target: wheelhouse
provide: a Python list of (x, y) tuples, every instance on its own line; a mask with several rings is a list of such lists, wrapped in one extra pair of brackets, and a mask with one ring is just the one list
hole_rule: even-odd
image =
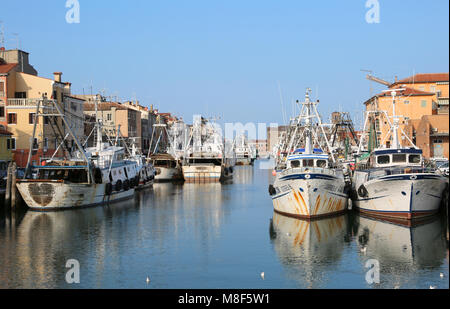
[(328, 167), (329, 159), (328, 155), (321, 154), (321, 155), (315, 154), (317, 155), (290, 155), (287, 159), (287, 168), (305, 168), (309, 167), (326, 168)]
[(409, 148), (411, 149), (391, 149), (375, 150), (372, 154), (370, 158), (370, 163), (372, 167), (387, 167), (403, 165), (404, 166), (415, 166), (419, 167), (422, 166), (423, 160), (422, 153), (422, 149)]

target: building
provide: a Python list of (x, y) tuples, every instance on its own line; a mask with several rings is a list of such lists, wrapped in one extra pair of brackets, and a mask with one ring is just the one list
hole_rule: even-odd
[(12, 134), (4, 129), (0, 128), (0, 161), (4, 161), (8, 162), (12, 161), (13, 158), (11, 148), (10, 146)]
[(286, 132), (287, 128), (287, 126), (279, 126), (277, 127), (267, 127), (267, 135), (266, 150), (269, 154), (270, 153), (274, 150), (275, 146), (279, 144), (282, 134)]
[[(94, 100), (90, 99), (87, 99), (84, 104), (84, 114), (91, 119), (98, 119), (102, 121), (103, 127), (107, 135), (111, 138), (115, 138), (118, 132), (120, 131), (120, 136), (129, 144), (133, 141), (139, 150), (142, 148), (141, 141), (141, 112), (118, 102), (101, 101), (97, 103), (97, 108)], [(79, 98), (81, 96), (75, 96)]]
[[(0, 87), (1, 91), (0, 104), (0, 126), (12, 133), (9, 145), (13, 154), (13, 158), (19, 167), (25, 167), (27, 162), (31, 145), (33, 150), (31, 156), (32, 164), (39, 164), (42, 159), (52, 157), (57, 149), (61, 150), (56, 156), (63, 156), (63, 149), (70, 151), (70, 148), (74, 143), (69, 135), (64, 141), (62, 137), (67, 135), (66, 129), (61, 120), (56, 117), (36, 117), (37, 103), (44, 98), (57, 101), (63, 113), (67, 114), (67, 119), (72, 123), (76, 136), (83, 136), (83, 114), (82, 109), (83, 105), (81, 100), (71, 97), (71, 84), (61, 80), (62, 72), (55, 72), (53, 79), (37, 76), (37, 72), (28, 62), (28, 53), (18, 50), (4, 51), (0, 55), (4, 56), (0, 60)], [(31, 142), (35, 121), (36, 123), (36, 131), (35, 138)], [(39, 113), (44, 112), (41, 106)], [(17, 61), (17, 63), (11, 63), (7, 61)]]
[[(445, 153), (445, 149), (448, 149), (448, 129), (449, 73), (432, 73), (428, 74), (419, 74), (400, 80), (398, 80), (388, 86), (389, 89), (403, 89), (396, 92), (396, 115), (401, 116), (400, 121), (400, 129), (404, 131), (411, 141), (417, 141), (417, 146), (422, 149), (426, 158), (434, 157), (434, 153)], [(385, 91), (374, 96), (365, 102), (366, 111), (371, 111), (370, 122), (374, 124), (376, 135), (377, 145), (389, 148), (392, 142), (392, 136), (389, 131), (389, 122), (392, 122), (392, 118), (393, 109), (391, 93)], [(427, 137), (418, 133), (419, 128), (423, 129), (427, 127), (445, 131), (443, 128), (447, 127), (447, 137), (433, 138), (433, 132)], [(404, 146), (409, 146), (408, 138), (402, 137), (400, 143)], [(438, 144), (442, 143), (442, 152), (438, 146), (434, 147), (434, 139)], [(386, 112), (387, 116), (382, 112)]]
[(267, 144), (267, 140), (249, 140), (248, 142), (249, 146), (254, 147), (257, 151), (257, 155), (260, 156), (266, 156), (268, 153)]

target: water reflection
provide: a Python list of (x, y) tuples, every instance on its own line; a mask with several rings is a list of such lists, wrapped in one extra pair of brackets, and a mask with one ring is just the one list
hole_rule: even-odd
[(414, 287), (427, 288), (426, 282), (418, 280), (417, 274), (421, 272), (429, 273), (434, 269), (438, 269), (444, 262), (447, 254), (447, 250), (445, 228), (442, 220), (438, 217), (433, 217), (426, 221), (414, 224), (412, 226), (397, 224), (391, 222), (379, 220), (359, 215), (355, 217), (355, 227), (357, 231), (357, 235), (358, 247), (365, 251), (361, 258), (363, 265), (368, 258), (378, 260), (380, 264), (380, 287), (385, 288), (399, 288), (405, 285)]
[(270, 236), (276, 252), (281, 262), (286, 268), (287, 275), (297, 281), (302, 287), (313, 288), (320, 288), (325, 286), (329, 277), (335, 266), (340, 261), (344, 247), (345, 237), (347, 232), (348, 222), (348, 218), (346, 215), (318, 220), (313, 221), (303, 220), (287, 217), (274, 212), (270, 228)]

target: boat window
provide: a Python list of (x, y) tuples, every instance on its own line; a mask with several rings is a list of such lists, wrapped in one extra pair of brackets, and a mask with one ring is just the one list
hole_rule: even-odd
[(293, 160), (295, 161), (291, 161), (291, 166), (292, 168), (296, 168), (300, 167), (300, 161), (298, 160)]
[(405, 163), (406, 161), (406, 154), (393, 154), (393, 163)]
[(409, 155), (409, 163), (413, 163), (415, 164), (420, 163), (420, 155)]
[(316, 163), (317, 167), (323, 168), (326, 167), (327, 161), (325, 160), (317, 160)]
[(314, 161), (313, 159), (309, 159), (307, 160), (303, 160), (303, 167), (314, 167)]
[(377, 156), (377, 163), (380, 164), (388, 164), (390, 163), (390, 159), (389, 155), (380, 155), (382, 156)]

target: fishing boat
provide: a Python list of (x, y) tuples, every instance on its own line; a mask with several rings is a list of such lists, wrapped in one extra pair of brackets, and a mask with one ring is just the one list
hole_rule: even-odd
[(182, 167), (183, 178), (187, 182), (216, 182), (232, 178), (234, 172), (233, 167), (235, 163), (235, 158), (226, 155), (225, 147), (225, 143), (219, 133), (217, 128), (208, 120), (202, 117), (195, 117), (190, 140), (194, 141), (187, 151)]
[[(305, 101), (302, 104), (302, 112), (297, 118), (297, 125), (303, 127), (304, 143), (304, 148), (297, 149), (292, 153), (287, 156), (286, 164), (286, 168), (277, 171), (274, 184), (269, 186), (269, 194), (271, 195), (274, 209), (278, 213), (289, 216), (300, 218), (310, 219), (334, 215), (345, 212), (347, 208), (347, 204), (349, 188), (344, 179), (344, 174), (342, 169), (332, 168), (329, 159), (329, 155), (324, 153), (322, 149), (318, 148), (313, 148), (313, 138), (317, 139), (318, 133), (314, 130), (321, 127), (321, 121), (316, 106), (319, 103), (311, 101), (309, 95), (310, 89), (307, 89)], [(290, 144), (295, 144), (295, 141), (291, 141)], [(316, 118), (317, 124), (313, 123)], [(325, 134), (322, 138), (326, 139)]]
[(147, 161), (153, 165), (155, 169), (155, 181), (159, 182), (170, 181), (183, 180), (180, 159), (177, 158), (184, 144), (181, 141), (181, 136), (184, 132), (184, 122), (178, 121), (171, 126), (169, 134), (167, 128), (167, 124), (163, 123), (154, 124), (153, 127), (152, 137), (148, 154)]
[(155, 181), (161, 182), (162, 181), (168, 181), (181, 180), (183, 179), (180, 162), (171, 155), (167, 153), (160, 153), (149, 156), (149, 158), (156, 171)]
[(248, 143), (246, 136), (242, 134), (236, 140), (235, 148), (236, 156), (236, 165), (253, 165), (253, 163), (255, 159), (254, 152), (252, 148)]
[[(399, 121), (401, 117), (395, 114), (396, 92), (404, 89), (387, 90), (392, 94), (393, 109), (392, 124), (387, 116), (390, 129), (387, 134), (392, 136), (392, 143), (390, 148), (376, 148), (370, 154), (367, 164), (359, 165), (353, 174), (353, 205), (360, 211), (369, 215), (385, 218), (393, 218), (409, 220), (432, 215), (438, 211), (443, 196), (448, 188), (448, 180), (442, 175), (429, 168), (425, 168), (422, 152), (399, 127)], [(410, 147), (402, 147), (399, 142), (399, 130), (405, 139), (410, 143)]]
[[(125, 153), (125, 148), (113, 146), (102, 142), (101, 125), (97, 120), (97, 146), (84, 149), (73, 132), (57, 102), (45, 99), (39, 100), (37, 110), (43, 107), (42, 111), (36, 115), (41, 116), (61, 118), (64, 126), (68, 133), (59, 145), (53, 157), (44, 161), (38, 166), (31, 166), (32, 144), (30, 150), (24, 178), (17, 180), (17, 188), (28, 207), (34, 210), (39, 210), (43, 211), (52, 210), (71, 209), (120, 201), (134, 196), (134, 188), (137, 184), (137, 163), (124, 159)], [(77, 148), (70, 157), (58, 158), (53, 158), (68, 136), (71, 136)], [(31, 169), (38, 171), (35, 177), (31, 177)], [(33, 139), (36, 134), (36, 121), (33, 130)]]

